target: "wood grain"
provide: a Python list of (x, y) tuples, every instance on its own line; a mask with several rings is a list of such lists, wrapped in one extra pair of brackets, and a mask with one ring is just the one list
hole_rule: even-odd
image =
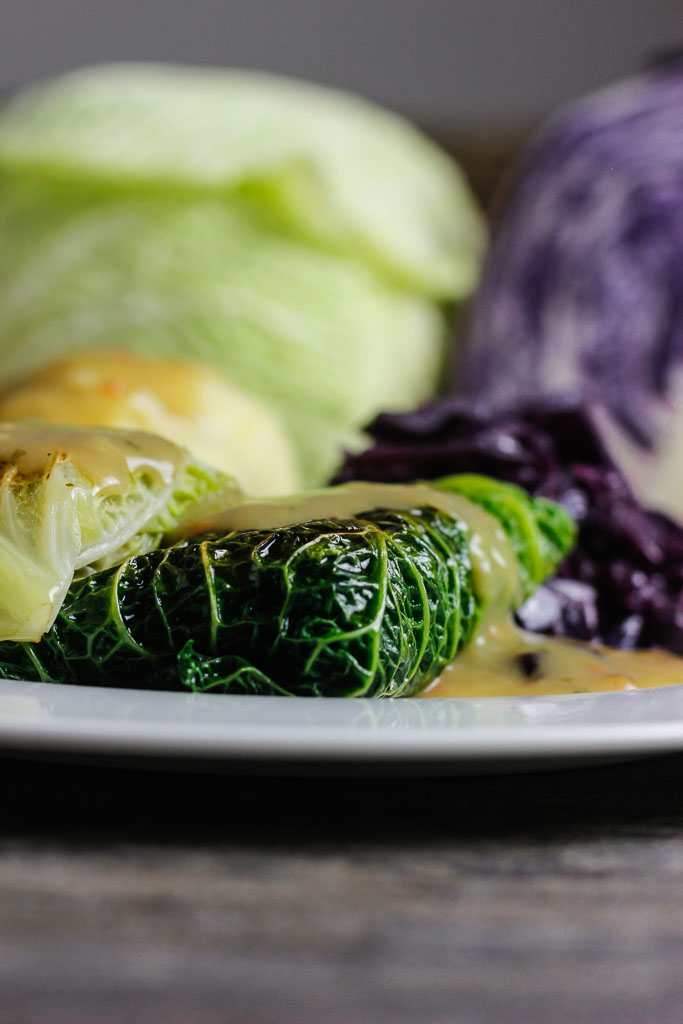
[(0, 1022), (75, 1024), (210, 1022), (446, 1022), (550, 1024), (681, 1022), (683, 1000), (683, 757), (616, 767), (495, 779), (254, 779), (33, 764), (7, 758), (0, 763), (4, 806), (0, 853)]

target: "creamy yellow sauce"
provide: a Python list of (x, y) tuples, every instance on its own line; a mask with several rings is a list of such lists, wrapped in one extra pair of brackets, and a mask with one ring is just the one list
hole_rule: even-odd
[(544, 637), (517, 629), (509, 618), (510, 610), (518, 601), (520, 584), (518, 564), (508, 538), (496, 518), (460, 495), (450, 494), (426, 484), (400, 485), (354, 482), (335, 489), (333, 496), (324, 490), (294, 499), (242, 504), (196, 524), (195, 531), (214, 530), (222, 532), (251, 529), (272, 530), (318, 518), (350, 518), (372, 509), (389, 508), (406, 510), (435, 506), (458, 517), (468, 529), (475, 588), (487, 609), (473, 641), (420, 696), (424, 698), (518, 696), (605, 691), (683, 684), (683, 658), (660, 651), (621, 651), (565, 639)]
[(235, 530), (272, 530), (320, 518), (342, 519), (355, 517), (364, 512), (380, 509), (414, 510), (423, 507), (436, 507), (456, 517), (467, 531), (475, 590), (486, 605), (491, 615), (502, 618), (517, 601), (521, 588), (518, 563), (508, 537), (497, 519), (463, 496), (442, 491), (427, 484), (388, 484), (364, 482), (353, 482), (341, 486), (288, 499), (278, 499), (266, 502), (247, 502), (196, 523), (193, 532), (213, 531), (226, 533)]
[(215, 368), (194, 362), (157, 357), (119, 349), (74, 353), (36, 372), (0, 396), (0, 421), (34, 420), (48, 423), (108, 427), (154, 433), (182, 446), (207, 463), (236, 477), (246, 492), (254, 495), (289, 494), (301, 486), (295, 453), (287, 435), (275, 412), (239, 387)]
[(471, 643), (420, 696), (427, 698), (471, 698), (489, 696), (519, 696), (623, 690), (683, 684), (683, 658), (661, 651), (623, 651), (561, 638), (549, 638), (526, 632), (516, 627), (508, 620), (490, 623), (477, 634)]
[(156, 476), (166, 485), (172, 482), (185, 455), (175, 444), (155, 435), (139, 431), (108, 431), (57, 425), (22, 423), (0, 423), (0, 473), (10, 472), (17, 476), (26, 478), (46, 476), (56, 464), (69, 463), (93, 485), (94, 493), (104, 496), (126, 493), (131, 488), (132, 474), (142, 469)]

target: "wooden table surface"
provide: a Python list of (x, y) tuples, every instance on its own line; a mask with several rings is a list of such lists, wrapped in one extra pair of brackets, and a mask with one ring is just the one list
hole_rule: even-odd
[(419, 1024), (429, 1022), (556, 1024), (679, 1024), (683, 1019), (683, 756), (618, 766), (503, 778), (409, 780), (249, 778), (29, 763), (10, 758), (1, 759), (2, 813), (0, 859), (0, 1022), (65, 1024), (263, 1022)]

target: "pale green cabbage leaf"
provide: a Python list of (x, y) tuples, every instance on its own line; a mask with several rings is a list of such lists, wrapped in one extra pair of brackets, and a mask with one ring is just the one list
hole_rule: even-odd
[[(17, 424), (2, 424), (0, 433), (0, 639), (37, 641), (50, 627), (74, 578), (115, 565), (127, 558), (157, 548), (168, 530), (177, 529), (184, 519), (237, 501), (239, 492), (231, 478), (196, 461), (180, 447), (142, 432)], [(92, 459), (83, 458), (84, 443), (89, 453), (101, 457), (101, 470), (91, 472)], [(108, 473), (107, 466), (122, 464), (126, 470), (115, 477)]]
[(141, 65), (114, 65), (80, 71), (26, 91), (7, 108), (0, 123), (0, 153), (3, 165), (57, 177), (69, 177), (122, 187), (153, 185), (171, 190), (242, 193), (287, 222), (297, 234), (307, 233), (346, 253), (355, 253), (415, 291), (448, 299), (470, 292), (475, 282), (483, 238), (482, 221), (460, 168), (406, 120), (353, 95), (271, 75), (251, 72)]
[(196, 358), (225, 370), (244, 389), (271, 401), (299, 450), (305, 485), (319, 484), (333, 470), (342, 448), (360, 444), (360, 428), (382, 408), (409, 409), (435, 392), (443, 369), (450, 308), (474, 288), (483, 241), (482, 221), (460, 171), (443, 153), (406, 122), (359, 99), (301, 83), (248, 73), (124, 66), (80, 72), (21, 94), (0, 115), (0, 385), (73, 350), (122, 345), (151, 353)]

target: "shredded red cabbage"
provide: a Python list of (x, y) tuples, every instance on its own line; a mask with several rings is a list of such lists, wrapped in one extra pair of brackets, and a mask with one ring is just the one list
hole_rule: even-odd
[(601, 442), (588, 410), (573, 399), (546, 400), (532, 406), (493, 413), (456, 396), (411, 413), (380, 415), (367, 429), (375, 443), (363, 453), (347, 456), (337, 481), (358, 479), (392, 481), (425, 479), (455, 472), (477, 472), (489, 474), (560, 502), (572, 513), (579, 526), (577, 545), (554, 579), (540, 588), (518, 613), (520, 624), (533, 631), (605, 643), (618, 648), (662, 647), (683, 655), (683, 530), (665, 515), (647, 510), (638, 502), (623, 475), (618, 471)]

